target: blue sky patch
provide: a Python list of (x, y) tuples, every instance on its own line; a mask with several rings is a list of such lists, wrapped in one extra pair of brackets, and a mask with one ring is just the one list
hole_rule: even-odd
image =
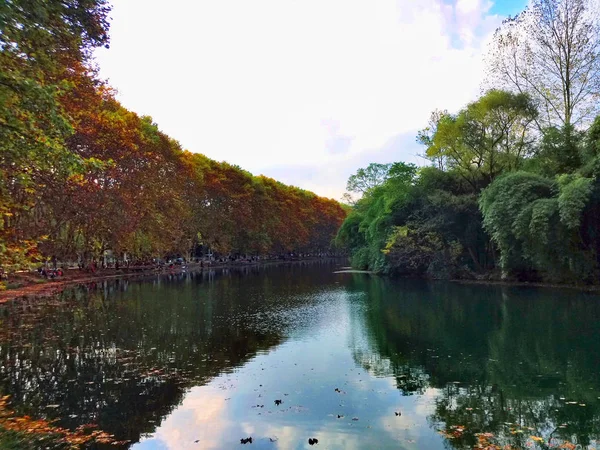
[(523, 10), (524, 10), (527, 4), (527, 0), (496, 0), (493, 5), (490, 11), (492, 14), (496, 14), (504, 16), (508, 16), (509, 15), (514, 16)]

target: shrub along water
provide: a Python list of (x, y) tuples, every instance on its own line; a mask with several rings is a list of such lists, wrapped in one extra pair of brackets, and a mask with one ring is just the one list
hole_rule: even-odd
[[(417, 141), (424, 145), (432, 167), (417, 168), (408, 164), (375, 164), (351, 177), (346, 189), (363, 195), (354, 205), (337, 236), (338, 244), (349, 249), (355, 266), (392, 274), (443, 277), (481, 277), (498, 276), (521, 280), (574, 283), (595, 283), (599, 280), (600, 254), (600, 80), (600, 20), (592, 0), (532, 0), (522, 13), (505, 21), (496, 32), (488, 55), (485, 94), (456, 113), (435, 110), (427, 127), (418, 134)], [(363, 184), (356, 179), (369, 178)]]
[[(351, 252), (353, 266), (391, 274), (448, 278), (477, 278), (500, 277), (519, 280), (576, 283), (594, 283), (598, 281), (600, 262), (600, 157), (600, 116), (584, 131), (576, 131), (570, 126), (538, 130), (525, 128), (524, 114), (536, 117), (528, 105), (525, 114), (514, 107), (514, 93), (491, 91), (456, 115), (437, 114), (432, 127), (422, 132), (419, 137), (435, 165), (420, 168), (404, 163), (391, 164), (377, 186), (370, 187), (354, 205), (339, 231), (336, 242)], [(499, 123), (496, 118), (514, 116)], [(469, 114), (473, 109), (479, 112), (475, 118)], [(490, 104), (490, 97), (501, 100)]]

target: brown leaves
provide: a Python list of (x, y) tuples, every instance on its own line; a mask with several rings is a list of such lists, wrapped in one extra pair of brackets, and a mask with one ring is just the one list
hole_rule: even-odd
[[(509, 426), (506, 435), (504, 432), (497, 435), (491, 432), (479, 433), (474, 433), (472, 436), (476, 437), (477, 442), (473, 448), (475, 450), (514, 450), (522, 448), (521, 444), (510, 444), (511, 437), (520, 436), (524, 435), (525, 429), (513, 426)], [(575, 450), (576, 445), (570, 442), (552, 438), (548, 441), (543, 437), (535, 435), (530, 435), (527, 440), (526, 448), (544, 448), (548, 447), (569, 450)], [(445, 439), (454, 440), (468, 436), (466, 426), (460, 425), (451, 425), (445, 430), (438, 431)], [(533, 431), (533, 428), (528, 429)], [(509, 425), (515, 424), (505, 424)]]
[(439, 433), (443, 436), (448, 439), (452, 439), (459, 438), (461, 437), (465, 430), (465, 427), (460, 425), (453, 425), (449, 427), (449, 430), (440, 431)]
[(15, 412), (9, 408), (9, 396), (0, 397), (0, 429), (37, 436), (41, 439), (50, 439), (56, 442), (65, 444), (72, 448), (78, 448), (82, 445), (92, 443), (98, 443), (116, 445), (127, 443), (122, 441), (116, 441), (112, 435), (100, 430), (93, 430), (98, 426), (94, 424), (83, 424), (73, 431), (53, 425), (53, 421), (41, 419), (34, 419), (29, 416), (15, 416)]

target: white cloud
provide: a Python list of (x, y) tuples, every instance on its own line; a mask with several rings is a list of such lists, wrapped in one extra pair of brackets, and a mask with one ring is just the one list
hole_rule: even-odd
[(179, 449), (195, 449), (199, 448), (197, 441), (201, 442), (201, 447), (205, 449), (215, 449), (222, 448), (223, 437), (226, 430), (232, 427), (232, 422), (226, 417), (226, 403), (223, 397), (223, 393), (216, 388), (211, 386), (194, 387), (185, 397), (180, 405), (165, 419), (151, 436), (133, 445), (134, 449), (154, 449), (158, 448)]
[[(300, 186), (333, 196), (344, 191), (344, 179), (359, 167), (346, 167), (349, 161), (364, 159), (365, 154), (385, 145), (394, 136), (411, 133), (424, 126), (433, 108), (457, 109), (476, 96), (482, 75), (482, 46), (501, 19), (488, 13), (491, 4), (485, 0), (458, 0), (454, 5), (438, 0), (384, 0), (369, 2), (361, 0), (235, 0), (207, 1), (171, 0), (167, 6), (160, 0), (132, 0), (114, 3), (111, 49), (96, 53), (102, 75), (110, 79), (125, 106), (139, 113), (152, 115), (161, 128), (189, 149), (219, 160), (227, 160), (259, 174), (281, 166), (345, 167), (339, 177), (316, 175)], [(278, 176), (283, 182), (294, 182), (292, 172)], [(390, 154), (388, 160), (403, 159), (403, 154)]]

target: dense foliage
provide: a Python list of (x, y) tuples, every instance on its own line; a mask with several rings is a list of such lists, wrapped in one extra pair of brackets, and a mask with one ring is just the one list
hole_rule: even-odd
[[(600, 158), (600, 116), (591, 122), (565, 120), (560, 114), (552, 115), (543, 110), (547, 105), (535, 90), (520, 85), (512, 91), (491, 89), (455, 114), (440, 110), (433, 113), (428, 127), (418, 133), (417, 141), (425, 146), (431, 166), (420, 168), (402, 163), (377, 166), (388, 169), (383, 176), (379, 174), (378, 183), (363, 183), (363, 195), (354, 205), (338, 234), (337, 241), (351, 252), (353, 266), (391, 274), (448, 278), (467, 278), (502, 277), (522, 280), (579, 283), (596, 283), (600, 274)], [(584, 0), (541, 0), (533, 3), (524, 15), (530, 18), (546, 14), (548, 7), (557, 13), (552, 20), (561, 21), (561, 16), (576, 8), (579, 15), (594, 19), (580, 9), (588, 7)], [(506, 33), (547, 32), (530, 27), (560, 27), (546, 19), (536, 22), (508, 21), (498, 32), (494, 57), (506, 49)], [(590, 90), (581, 90), (581, 103), (567, 103), (572, 85), (564, 86), (565, 105), (561, 106), (568, 118), (578, 104), (593, 102), (600, 91), (600, 84), (593, 89), (586, 83)], [(586, 40), (592, 35), (585, 34), (569, 36), (571, 46), (581, 38), (590, 49), (597, 45)], [(373, 170), (359, 170), (351, 179), (353, 187)], [(541, 52), (561, 43), (546, 42), (547, 48), (531, 47), (528, 52)], [(520, 70), (526, 70), (526, 62), (517, 60)]]
[(342, 225), (338, 234), (337, 242), (351, 250), (353, 266), (392, 274), (448, 276), (460, 269), (488, 267), (491, 263), (488, 248), (488, 240), (483, 230), (476, 196), (471, 185), (456, 170), (444, 171), (434, 167), (419, 168), (411, 164), (397, 163), (392, 166), (385, 183), (367, 192), (356, 204)]
[[(498, 267), (498, 275), (526, 280), (542, 280), (556, 282), (593, 282), (598, 279), (600, 259), (600, 184), (597, 179), (600, 162), (597, 155), (599, 118), (578, 142), (564, 136), (573, 132), (563, 129), (550, 129), (534, 144), (531, 157), (516, 158), (492, 176), (488, 170), (490, 155), (467, 168), (456, 164), (452, 153), (447, 154), (446, 168), (430, 167), (417, 168), (403, 163), (396, 163), (395, 167), (403, 167), (409, 176), (399, 177), (390, 172), (382, 184), (369, 190), (355, 205), (338, 233), (338, 242), (351, 250), (353, 266), (392, 274), (425, 275), (436, 277), (478, 277), (493, 274)], [(566, 164), (562, 154), (567, 151), (575, 152), (571, 159), (581, 162), (576, 166)], [(548, 144), (548, 136), (561, 137)], [(464, 148), (461, 143), (455, 152), (460, 153)], [(503, 160), (496, 155), (496, 163)], [(557, 142), (566, 144), (555, 147)]]
[(327, 251), (345, 213), (338, 203), (262, 176), (256, 177), (237, 167), (182, 150), (178, 143), (160, 131), (151, 118), (139, 116), (120, 105), (111, 89), (96, 77), (90, 57), (93, 48), (108, 45), (108, 16), (110, 9), (104, 0), (73, 0), (57, 2), (12, 0), (0, 4), (0, 273), (14, 271), (50, 257), (71, 261), (95, 259), (108, 250), (136, 258), (159, 257), (168, 254), (187, 254), (200, 246), (222, 253), (270, 253)]

